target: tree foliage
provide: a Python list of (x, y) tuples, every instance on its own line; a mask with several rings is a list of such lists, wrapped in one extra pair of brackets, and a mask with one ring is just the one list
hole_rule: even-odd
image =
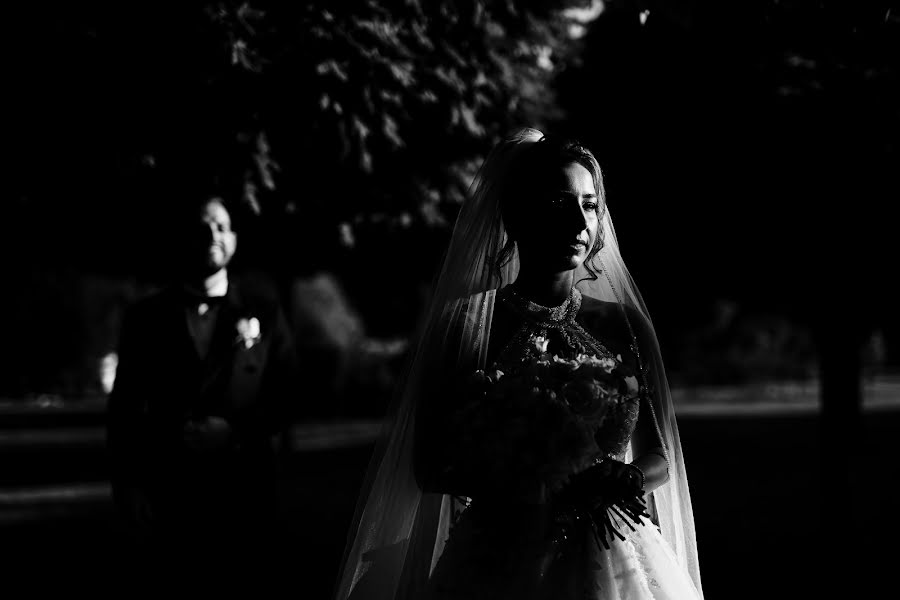
[[(374, 0), (339, 3), (319, 1), (296, 6), (288, 3), (252, 11), (246, 3), (218, 8), (230, 31), (244, 31), (231, 39), (236, 63), (256, 77), (261, 94), (256, 108), (259, 130), (271, 143), (284, 185), (289, 189), (310, 189), (309, 183), (326, 176), (358, 191), (347, 191), (335, 216), (342, 219), (389, 218), (403, 224), (418, 220), (430, 224), (446, 223), (441, 203), (458, 201), (472, 174), (472, 162), (505, 130), (519, 123), (544, 124), (559, 117), (552, 86), (554, 77), (570, 58), (574, 44), (566, 32), (565, 2), (554, 3), (493, 1), (439, 2)], [(319, 201), (333, 203), (334, 197), (329, 194)], [(328, 182), (314, 188), (328, 191)]]
[[(482, 0), (423, 2), (416, 0), (372, 0), (289, 2), (220, 0), (194, 3), (101, 4), (18, 6), (11, 19), (17, 59), (11, 79), (20, 116), (11, 136), (19, 148), (13, 184), (15, 196), (58, 208), (71, 190), (92, 190), (75, 208), (65, 208), (68, 217), (117, 222), (133, 218), (148, 206), (161, 215), (189, 196), (216, 191), (241, 199), (253, 212), (274, 215), (303, 214), (337, 239), (352, 241), (353, 228), (370, 223), (445, 225), (484, 152), (498, 136), (517, 124), (544, 125), (559, 118), (552, 81), (573, 57), (577, 42), (569, 36), (566, 8), (581, 1)], [(163, 216), (148, 219), (157, 225)]]

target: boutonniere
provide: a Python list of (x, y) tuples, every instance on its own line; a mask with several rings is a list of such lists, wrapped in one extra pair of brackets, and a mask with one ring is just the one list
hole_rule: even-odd
[(246, 349), (250, 349), (260, 341), (261, 335), (260, 322), (256, 317), (242, 318), (236, 324), (238, 334), (236, 340), (237, 343), (241, 343)]

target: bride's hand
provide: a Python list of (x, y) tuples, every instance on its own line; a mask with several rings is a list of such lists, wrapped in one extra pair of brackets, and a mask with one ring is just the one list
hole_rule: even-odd
[(569, 482), (558, 496), (563, 503), (576, 503), (604, 501), (614, 501), (621, 497), (641, 495), (643, 483), (643, 475), (638, 467), (612, 459), (606, 459), (571, 477)]
[(640, 493), (643, 489), (644, 477), (643, 472), (635, 464), (629, 464), (619, 461), (609, 459), (600, 464), (609, 464), (609, 478), (616, 483), (617, 487), (629, 493), (636, 494)]

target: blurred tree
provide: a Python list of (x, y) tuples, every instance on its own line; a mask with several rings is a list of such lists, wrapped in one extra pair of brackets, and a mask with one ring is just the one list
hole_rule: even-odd
[[(355, 231), (367, 222), (445, 227), (451, 220), (479, 156), (509, 127), (526, 123), (542, 125), (560, 118), (552, 89), (553, 78), (571, 61), (577, 43), (567, 32), (574, 19), (565, 10), (584, 1), (469, 0), (464, 2), (401, 0), (292, 3), (224, 0), (193, 3), (43, 5), (15, 7), (11, 18), (16, 59), (11, 78), (17, 120), (12, 133), (16, 147), (13, 195), (66, 211), (67, 222), (115, 224), (140, 218), (154, 232), (165, 226), (170, 201), (213, 189), (241, 199), (249, 209), (314, 223), (305, 231), (334, 243), (353, 244)], [(128, 247), (135, 230), (119, 227), (93, 243), (86, 261), (103, 269), (111, 248)], [(66, 201), (74, 192), (83, 197), (76, 205)]]

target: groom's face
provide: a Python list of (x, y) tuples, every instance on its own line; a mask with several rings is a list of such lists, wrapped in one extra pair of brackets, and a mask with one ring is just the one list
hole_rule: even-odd
[(231, 219), (227, 210), (219, 200), (211, 200), (204, 205), (200, 212), (194, 248), (196, 253), (196, 257), (207, 272), (213, 273), (227, 266), (234, 254), (237, 242), (236, 235), (232, 228)]

